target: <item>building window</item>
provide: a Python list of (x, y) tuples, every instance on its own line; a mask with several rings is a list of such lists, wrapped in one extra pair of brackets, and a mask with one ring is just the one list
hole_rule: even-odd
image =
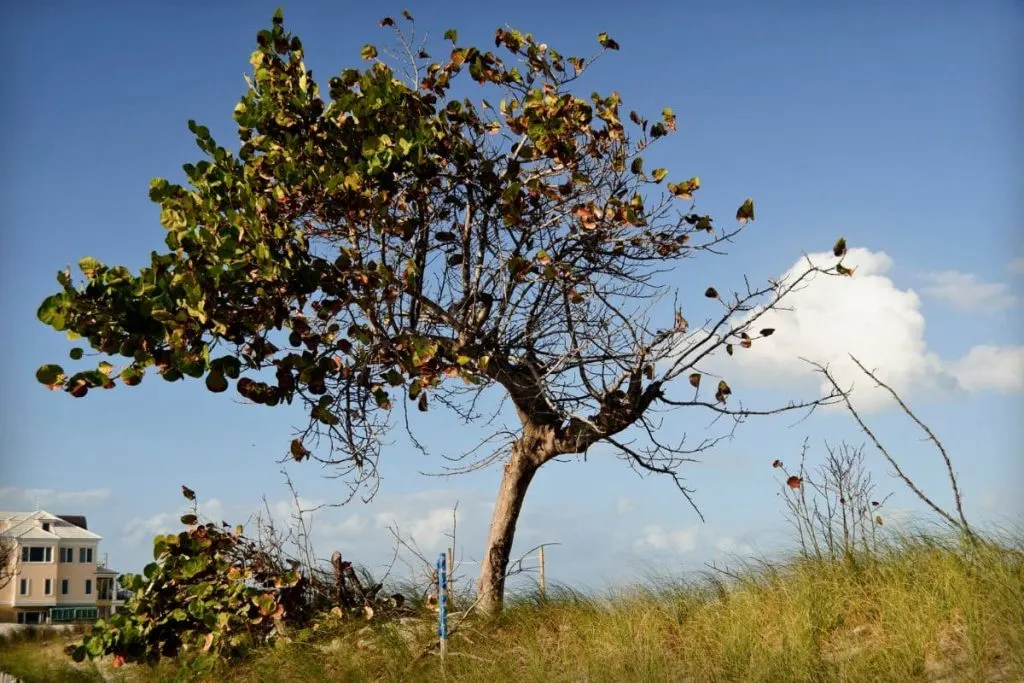
[(59, 549), (59, 557), (61, 563), (74, 563), (74, 549), (69, 547), (63, 547)]
[(46, 532), (50, 531), (51, 526), (49, 522), (43, 522), (42, 525), (42, 530)]
[(74, 617), (76, 621), (95, 621), (98, 617), (98, 608), (92, 607), (90, 608), (76, 608)]
[(28, 596), (30, 593), (30, 579), (21, 578), (20, 583), (20, 587), (19, 594), (22, 596)]
[(74, 608), (52, 608), (50, 611), (50, 618), (51, 622), (56, 623), (72, 621), (74, 618)]
[(93, 549), (84, 547), (79, 549), (79, 563), (93, 563)]
[(86, 579), (85, 582), (85, 594), (87, 595), (91, 595), (92, 593), (92, 580), (90, 579)]
[(52, 562), (52, 546), (23, 546), (21, 556), (22, 562), (43, 563), (47, 563)]
[(61, 594), (66, 596), (69, 592), (69, 579), (61, 579)]
[(44, 595), (52, 595), (52, 579), (46, 578), (44, 581)]

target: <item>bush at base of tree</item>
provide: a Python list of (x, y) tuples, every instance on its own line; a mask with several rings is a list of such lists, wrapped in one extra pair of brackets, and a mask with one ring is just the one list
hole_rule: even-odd
[(132, 594), (121, 611), (98, 623), (84, 641), (68, 646), (67, 651), (76, 661), (112, 655), (116, 666), (131, 662), (154, 664), (162, 658), (187, 653), (205, 652), (224, 658), (236, 656), (251, 646), (270, 642), (282, 634), (284, 619), (300, 625), (309, 613), (304, 594), (307, 580), (297, 568), (287, 568), (243, 534), (241, 526), (231, 529), (211, 523), (198, 524), (195, 514), (181, 518), (190, 528), (177, 534), (160, 535), (154, 539), (154, 562), (145, 567), (143, 574), (124, 574), (118, 582)]

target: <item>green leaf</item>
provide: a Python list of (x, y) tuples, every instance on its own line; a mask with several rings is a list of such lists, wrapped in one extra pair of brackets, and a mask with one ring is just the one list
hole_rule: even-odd
[(749, 221), (754, 220), (754, 204), (752, 199), (747, 199), (739, 208), (737, 211), (736, 216), (737, 221), (743, 224), (747, 223)]
[(78, 347), (73, 347), (69, 353), (69, 357), (73, 360), (80, 360), (83, 356), (84, 352), (82, 348)]
[(54, 364), (47, 364), (40, 367), (36, 372), (36, 377), (37, 381), (44, 385), (53, 386), (63, 381), (65, 375), (62, 367)]
[[(191, 579), (205, 570), (210, 565), (210, 559), (204, 555), (197, 555), (191, 557), (184, 562), (180, 569), (182, 579)], [(192, 605), (201, 604), (197, 601), (189, 604)]]
[(311, 412), (311, 417), (326, 425), (333, 426), (340, 424), (340, 418), (335, 415), (325, 408), (321, 408), (320, 406), (315, 406)]
[(655, 182), (660, 182), (666, 177), (668, 173), (667, 169), (663, 168), (656, 168), (652, 173), (652, 177)]
[(383, 145), (380, 137), (372, 136), (365, 139), (362, 144), (362, 155), (367, 158), (374, 156), (381, 151)]
[(150, 181), (149, 198), (155, 202), (162, 202), (167, 196), (170, 184), (166, 179), (160, 178), (155, 178)]
[(184, 515), (180, 519), (181, 523), (185, 525), (189, 526), (193, 525), (197, 523), (198, 519), (197, 515), (189, 513)]
[(220, 393), (226, 391), (228, 387), (228, 383), (223, 373), (219, 371), (211, 371), (206, 377), (205, 383), (208, 390), (214, 393)]
[(457, 32), (455, 28), (451, 28), (446, 30), (443, 37), (447, 40), (451, 41), (454, 45), (457, 41)]
[(55, 294), (46, 298), (37, 310), (37, 318), (43, 323), (50, 326), (59, 331), (64, 329), (66, 308), (65, 298), (65, 294)]
[(409, 388), (408, 395), (410, 400), (416, 400), (421, 393), (422, 389), (422, 385), (421, 380), (417, 378), (411, 383)]
[(98, 260), (92, 257), (84, 257), (79, 262), (79, 268), (88, 276), (92, 276), (102, 265)]
[(368, 44), (363, 47), (361, 51), (361, 55), (362, 59), (367, 61), (372, 60), (376, 58), (378, 53), (376, 47), (371, 44)]
[(618, 43), (609, 37), (609, 35), (605, 32), (603, 32), (598, 35), (598, 41), (601, 46), (606, 49), (615, 50), (619, 50), (620, 47)]

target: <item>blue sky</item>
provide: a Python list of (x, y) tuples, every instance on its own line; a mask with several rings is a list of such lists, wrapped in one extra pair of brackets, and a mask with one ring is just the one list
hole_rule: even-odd
[[(967, 495), (966, 512), (981, 523), (1024, 522), (1021, 416), (1024, 390), (1022, 136), (1024, 9), (1011, 0), (976, 4), (945, 2), (859, 3), (666, 3), (661, 7), (619, 3), (447, 3), (443, 15), (411, 1), (407, 6), (436, 46), (445, 28), (457, 27), (461, 43), (488, 43), (495, 27), (511, 23), (566, 53), (591, 53), (597, 32), (608, 30), (623, 48), (597, 64), (585, 88), (620, 91), (628, 107), (652, 113), (671, 105), (681, 130), (654, 153), (648, 163), (702, 178), (699, 207), (725, 220), (748, 195), (757, 201), (758, 218), (727, 260), (691, 262), (675, 276), (684, 298), (697, 298), (710, 281), (737, 286), (744, 271), (755, 279), (780, 276), (805, 252), (825, 252), (841, 234), (856, 248), (849, 260), (861, 268), (852, 280), (816, 284), (800, 296), (795, 316), (780, 318), (774, 345), (723, 370), (751, 404), (813, 394), (818, 385), (793, 358), (804, 354), (839, 364), (850, 350), (900, 388), (951, 451)], [(0, 297), (7, 319), (0, 337), (0, 506), (87, 514), (114, 567), (137, 570), (149, 558), (149, 535), (174, 526), (182, 482), (197, 490), (209, 515), (241, 522), (266, 499), (283, 513), (289, 498), (277, 463), (298, 414), (245, 405), (195, 387), (148, 380), (137, 388), (95, 393), (81, 401), (43, 390), (32, 377), (39, 364), (63, 360), (71, 344), (34, 319), (38, 303), (56, 288), (55, 271), (85, 255), (138, 268), (164, 242), (155, 207), (145, 194), (151, 177), (182, 178), (181, 165), (199, 156), (185, 124), (193, 117), (225, 144), (233, 138), (231, 111), (242, 91), (256, 31), (269, 24), (275, 2), (31, 3), (9, 8), (1, 31), (11, 59), (2, 74), (4, 146)], [(707, 521), (703, 526), (668, 481), (636, 478), (623, 463), (601, 453), (544, 467), (531, 489), (516, 542), (520, 551), (542, 542), (562, 543), (547, 555), (552, 579), (587, 585), (628, 580), (646, 566), (669, 572), (695, 569), (726, 552), (773, 551), (789, 542), (771, 460), (794, 461), (806, 436), (820, 458), (823, 440), (864, 440), (846, 416), (828, 412), (793, 427), (791, 418), (753, 422), (686, 472)], [(395, 438), (377, 500), (317, 513), (313, 531), (323, 555), (335, 549), (371, 565), (386, 560), (391, 540), (382, 526), (393, 520), (431, 551), (443, 546), (452, 506), (459, 501), (459, 548), (467, 561), (480, 555), (499, 469), (448, 479), (420, 475), (441, 467)], [(303, 38), (308, 64), (321, 82), (345, 66), (359, 66), (359, 47), (388, 40), (376, 22), (402, 5), (296, 2), (285, 5), (286, 25)], [(909, 423), (865, 388), (860, 396), (873, 426), (911, 472), (944, 503), (948, 501), (940, 464)], [(484, 435), (433, 412), (424, 427), (436, 452), (454, 452)], [(314, 465), (287, 468), (304, 500), (330, 502), (341, 498), (344, 490)], [(879, 491), (894, 491), (895, 517), (921, 509), (870, 455)], [(714, 428), (706, 415), (672, 414), (665, 429), (695, 435)]]

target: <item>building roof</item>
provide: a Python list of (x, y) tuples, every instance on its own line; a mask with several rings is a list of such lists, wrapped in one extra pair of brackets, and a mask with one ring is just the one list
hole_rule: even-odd
[[(46, 541), (56, 542), (62, 540), (86, 540), (99, 541), (102, 537), (61, 517), (43, 510), (32, 512), (0, 512), (0, 521), (6, 522), (0, 535), (21, 540)], [(49, 531), (44, 530), (41, 525), (44, 521), (49, 523)]]
[(87, 521), (85, 516), (81, 515), (58, 515), (59, 518), (83, 529), (87, 529)]

